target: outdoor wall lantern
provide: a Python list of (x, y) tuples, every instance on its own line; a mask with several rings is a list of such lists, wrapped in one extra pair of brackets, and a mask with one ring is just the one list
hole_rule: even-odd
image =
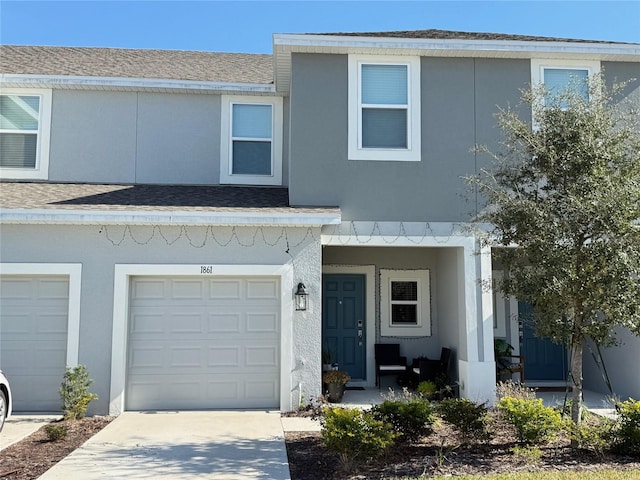
[(305, 285), (301, 282), (297, 285), (297, 290), (295, 293), (295, 302), (297, 311), (307, 311), (308, 294)]

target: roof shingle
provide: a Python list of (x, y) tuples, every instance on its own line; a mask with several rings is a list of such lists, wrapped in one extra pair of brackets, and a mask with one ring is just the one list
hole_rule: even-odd
[(2, 45), (0, 49), (0, 73), (17, 74), (86, 76), (166, 79), (234, 83), (271, 84), (273, 80), (272, 56), (263, 54), (221, 53), (194, 51), (72, 47), (30, 46), (12, 46)]

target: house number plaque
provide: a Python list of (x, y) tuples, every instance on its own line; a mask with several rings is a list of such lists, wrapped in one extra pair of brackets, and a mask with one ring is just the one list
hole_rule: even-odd
[(210, 265), (203, 265), (199, 268), (201, 268), (201, 274), (212, 274), (213, 272), (213, 267)]

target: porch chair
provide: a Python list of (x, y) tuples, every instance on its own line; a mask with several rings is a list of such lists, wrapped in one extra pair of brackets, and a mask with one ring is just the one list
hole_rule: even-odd
[(503, 381), (502, 374), (508, 374), (508, 379), (511, 379), (512, 374), (519, 373), (520, 383), (524, 384), (524, 355), (502, 355), (496, 359), (498, 371), (497, 374), (497, 381)]
[(434, 381), (440, 377), (444, 377), (449, 378), (449, 374), (452, 357), (452, 349), (444, 347), (441, 349), (440, 360), (422, 359), (418, 362), (418, 366), (414, 366), (413, 373), (418, 376), (418, 380), (419, 382), (427, 380)]
[(376, 377), (376, 386), (380, 387), (380, 377), (384, 375), (398, 375), (407, 372), (407, 357), (400, 355), (400, 344), (375, 344)]

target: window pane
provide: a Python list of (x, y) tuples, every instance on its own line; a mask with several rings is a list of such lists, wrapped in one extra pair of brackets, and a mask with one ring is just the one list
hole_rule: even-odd
[(35, 168), (36, 162), (37, 138), (37, 134), (23, 134), (0, 133), (0, 167), (27, 168)]
[(579, 69), (544, 69), (544, 80), (545, 86), (551, 96), (547, 98), (547, 104), (555, 96), (562, 93), (570, 88), (578, 93), (586, 100), (588, 99), (588, 71)]
[(392, 324), (410, 324), (417, 325), (417, 305), (399, 305), (395, 304), (397, 305), (392, 305)]
[(258, 175), (271, 175), (271, 142), (239, 141), (233, 141), (233, 161), (232, 174)]
[(413, 281), (391, 281), (391, 293), (392, 301), (417, 301), (417, 282)]
[(258, 138), (271, 139), (272, 133), (272, 105), (260, 105), (234, 104), (232, 118), (232, 137)]
[(40, 98), (37, 96), (26, 96), (2, 95), (0, 98), (0, 129), (27, 130), (38, 131), (39, 107)]
[(362, 110), (362, 148), (407, 148), (407, 111), (403, 109), (372, 109), (366, 108)]
[(407, 79), (408, 69), (407, 65), (362, 65), (362, 104), (384, 104), (407, 105), (408, 102), (407, 97)]

